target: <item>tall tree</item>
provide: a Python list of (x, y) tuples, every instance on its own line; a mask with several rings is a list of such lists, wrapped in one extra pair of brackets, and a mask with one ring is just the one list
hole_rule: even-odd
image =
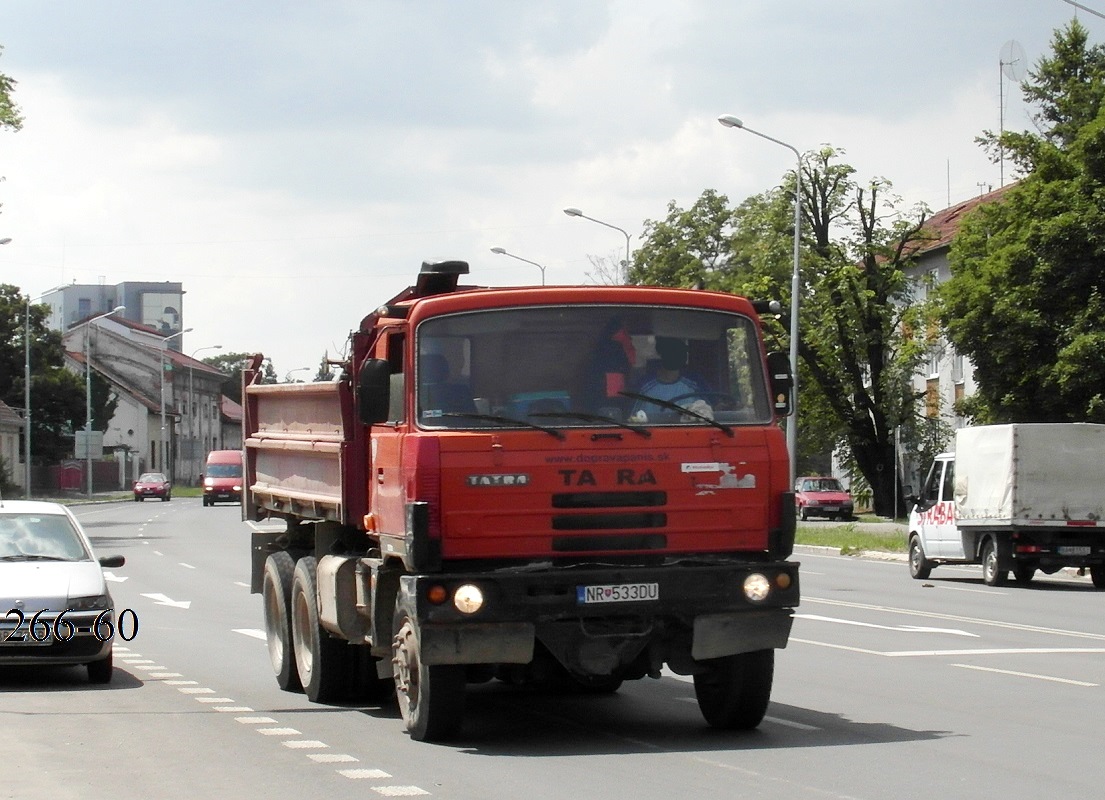
[(1051, 55), (1041, 60), (1024, 85), (1025, 99), (1037, 103), (1040, 131), (1005, 135), (1000, 139), (1029, 174), (1000, 200), (979, 208), (963, 222), (951, 252), (952, 278), (939, 289), (944, 323), (955, 349), (972, 359), (978, 390), (964, 410), (979, 422), (1105, 421), (1105, 275), (1100, 267), (1105, 256), (1105, 64), (1105, 50), (1099, 45), (1089, 46), (1085, 29), (1076, 21), (1054, 35)]
[[(204, 358), (203, 362), (223, 372), (226, 376), (222, 385), (222, 394), (240, 404), (242, 390), (241, 383), (244, 366), (252, 359), (254, 353), (234, 352)], [(277, 375), (271, 361), (265, 360), (263, 367), (265, 383), (277, 383)]]
[[(64, 351), (60, 333), (46, 328), (49, 306), (30, 305), (30, 342), (32, 429), (32, 463), (54, 463), (72, 454), (72, 430), (83, 426), (85, 417), (85, 395), (83, 379), (64, 368)], [(0, 399), (15, 409), (23, 409), (25, 402), (25, 370), (26, 360), (25, 342), (27, 298), (14, 286), (0, 283)], [(94, 404), (93, 419), (104, 419), (102, 405)], [(92, 398), (103, 400), (104, 392)]]
[[(8, 75), (0, 73), (0, 128), (15, 131), (22, 129), (23, 119), (19, 108), (12, 99), (17, 82)], [(4, 47), (0, 45), (0, 55)]]
[[(859, 185), (850, 166), (838, 161), (839, 152), (828, 146), (802, 158), (802, 305), (800, 314), (799, 367), (806, 384), (800, 399), (799, 442), (807, 442), (810, 432), (822, 441), (834, 439), (845, 446), (871, 488), (876, 513), (888, 515), (895, 513), (894, 430), (911, 418), (915, 401), (909, 381), (924, 352), (922, 308), (911, 304), (911, 283), (907, 276), (926, 212), (921, 208), (902, 213), (885, 180)], [(725, 198), (708, 189), (688, 213), (671, 204), (664, 223), (646, 222), (646, 242), (636, 254), (633, 275), (639, 280), (675, 285), (702, 285), (756, 297), (775, 296), (788, 304), (792, 256), (795, 174), (791, 172), (780, 188), (747, 200), (735, 211), (724, 213)], [(787, 339), (788, 319), (767, 333), (781, 346)]]

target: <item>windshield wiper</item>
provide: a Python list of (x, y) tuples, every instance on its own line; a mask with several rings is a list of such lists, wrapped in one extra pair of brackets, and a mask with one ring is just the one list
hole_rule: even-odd
[(638, 393), (626, 391), (621, 391), (619, 394), (633, 399), (646, 402), (696, 418), (722, 431), (729, 437), (733, 437), (732, 428), (709, 417), (670, 401)]
[(576, 419), (589, 422), (599, 422), (630, 430), (647, 438), (652, 435), (650, 430), (636, 425), (629, 424), (607, 416), (575, 412), (538, 412), (529, 414), (530, 417), (549, 418), (559, 418)]
[(73, 559), (57, 556), (44, 555), (36, 554), (19, 554), (15, 555), (0, 556), (0, 560), (7, 561), (70, 561)]
[(525, 420), (502, 416), (467, 412), (443, 412), (440, 416), (447, 417), (468, 418), (521, 426), (541, 431), (561, 440), (566, 438), (562, 432), (554, 428), (539, 425)]

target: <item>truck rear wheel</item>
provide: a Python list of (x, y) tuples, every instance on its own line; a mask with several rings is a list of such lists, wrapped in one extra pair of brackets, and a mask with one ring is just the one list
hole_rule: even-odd
[(295, 564), (291, 556), (285, 551), (279, 551), (268, 556), (265, 563), (262, 592), (266, 638), (270, 660), (280, 688), (286, 691), (297, 691), (302, 689), (294, 658), (290, 624), (291, 612), (290, 598)]
[(397, 599), (394, 617), (393, 660), (395, 691), (402, 718), (411, 737), (419, 741), (436, 741), (449, 737), (460, 728), (463, 716), (465, 685), (465, 669), (463, 665), (427, 665), (422, 662), (420, 650), (420, 633), (416, 614), (412, 604), (400, 595)]
[(1015, 564), (1012, 571), (1014, 579), (1019, 585), (1028, 585), (1032, 581), (1037, 569), (1036, 565), (1027, 563), (1020, 562)]
[(911, 576), (915, 579), (924, 580), (930, 577), (933, 565), (926, 557), (918, 535), (912, 535), (909, 541), (909, 568)]
[(1096, 588), (1105, 589), (1105, 564), (1097, 564), (1095, 565), (1091, 565), (1090, 572), (1092, 583)]
[(708, 724), (715, 728), (749, 730), (757, 727), (764, 717), (769, 703), (773, 680), (774, 650), (768, 649), (724, 657), (701, 662), (704, 669), (694, 675), (694, 687), (700, 711)]
[(353, 655), (352, 649), (342, 640), (333, 638), (320, 626), (317, 603), (316, 558), (308, 556), (300, 559), (295, 566), (291, 596), (291, 631), (297, 671), (308, 699), (317, 703), (326, 703), (341, 699), (347, 689)]
[(1002, 560), (996, 540), (991, 537), (986, 540), (982, 549), (982, 566), (984, 583), (989, 586), (1003, 586), (1008, 580), (1008, 569), (1001, 569)]

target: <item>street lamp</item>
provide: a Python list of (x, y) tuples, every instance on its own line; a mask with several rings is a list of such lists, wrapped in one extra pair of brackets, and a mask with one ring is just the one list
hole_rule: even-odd
[[(189, 382), (188, 413), (189, 417), (188, 433), (191, 444), (191, 451), (189, 461), (189, 484), (194, 480), (196, 455), (195, 449), (197, 440), (195, 435), (194, 424), (196, 417), (193, 377), (193, 365), (190, 360), (189, 367)], [(213, 349), (222, 349), (223, 345), (213, 345), (198, 348), (191, 353), (190, 359), (194, 360), (196, 354), (201, 351)], [(199, 430), (202, 436), (202, 423)]]
[(85, 349), (86, 379), (86, 412), (85, 435), (86, 465), (86, 495), (91, 498), (93, 490), (92, 461), (91, 433), (92, 429), (91, 380), (90, 331), (92, 324), (98, 320), (125, 311), (125, 306), (120, 305), (107, 312), (91, 318), (85, 323)]
[(798, 352), (799, 330), (798, 324), (800, 283), (800, 233), (801, 211), (801, 180), (802, 158), (798, 150), (792, 145), (745, 126), (742, 120), (732, 115), (723, 115), (718, 117), (719, 124), (732, 128), (738, 128), (789, 149), (795, 154), (797, 160), (794, 208), (793, 261), (790, 331), (790, 358), (793, 375), (792, 394), (792, 414), (787, 426), (787, 447), (790, 460), (790, 485), (793, 490), (796, 479), (796, 455), (798, 408)]
[(500, 247), (492, 247), (490, 252), (497, 254), (504, 255), (515, 259), (538, 267), (541, 271), (541, 281), (542, 285), (545, 285), (545, 267), (538, 263), (522, 257), (513, 254)]
[(300, 368), (295, 368), (287, 371), (284, 377), (284, 382), (287, 383), (291, 382), (289, 377), (294, 373), (302, 371), (309, 371), (313, 368), (309, 367), (302, 367)]
[(167, 342), (171, 339), (192, 331), (192, 328), (188, 328), (160, 338), (160, 401), (161, 433), (160, 437), (161, 451), (161, 467), (171, 481), (174, 477), (171, 463), (166, 470), (166, 452), (167, 448), (166, 439), (167, 428), (166, 423), (165, 384), (164, 378), (165, 368), (165, 352)]
[(626, 237), (626, 256), (624, 264), (624, 272), (621, 283), (628, 283), (628, 272), (630, 264), (630, 245), (631, 237), (629, 233), (623, 229), (619, 227), (595, 218), (583, 214), (580, 209), (573, 207), (562, 209), (567, 216), (582, 218), (621, 232)]
[[(31, 495), (31, 422), (32, 415), (30, 389), (31, 385), (30, 314), (32, 299), (28, 293), (25, 308), (25, 328), (24, 413), (24, 495), (25, 499), (29, 499)], [(35, 298), (34, 301), (40, 300), (44, 297), (64, 287), (60, 286), (51, 289)], [(0, 244), (6, 244), (12, 240), (0, 240)]]

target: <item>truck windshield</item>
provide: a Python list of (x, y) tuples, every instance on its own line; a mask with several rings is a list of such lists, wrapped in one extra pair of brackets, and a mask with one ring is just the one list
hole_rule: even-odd
[(543, 426), (555, 429), (612, 425), (640, 427), (660, 425), (765, 424), (773, 419), (763, 374), (761, 352), (755, 323), (745, 316), (712, 310), (655, 306), (598, 305), (590, 306), (541, 306), (451, 314), (426, 320), (418, 326), (416, 375), (418, 420), (422, 427), (474, 428)]

